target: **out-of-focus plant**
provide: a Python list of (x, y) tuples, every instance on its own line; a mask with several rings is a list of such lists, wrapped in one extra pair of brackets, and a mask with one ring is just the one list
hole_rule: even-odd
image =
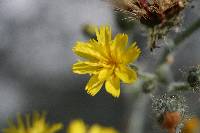
[(37, 112), (34, 112), (32, 116), (29, 114), (27, 114), (24, 118), (19, 114), (17, 117), (17, 122), (15, 125), (10, 119), (8, 122), (8, 127), (2, 130), (3, 133), (55, 133), (62, 129), (64, 124), (58, 123), (51, 124), (51, 125), (46, 122), (46, 113), (43, 113), (41, 114)]
[(119, 132), (115, 129), (111, 127), (105, 127), (98, 124), (94, 124), (90, 126), (86, 125), (83, 120), (79, 119), (77, 119), (72, 121), (71, 121), (66, 132), (67, 133), (117, 133)]
[[(44, 113), (44, 112), (40, 114), (39, 112), (34, 112), (32, 116), (30, 114), (26, 114), (24, 118), (20, 115), (18, 115), (16, 124), (9, 120), (8, 124), (10, 125), (8, 127), (3, 129), (2, 132), (5, 133), (56, 133), (62, 129), (64, 127), (62, 123), (54, 123), (50, 125), (46, 120), (46, 113)], [(74, 119), (76, 120), (71, 121), (67, 127), (66, 132), (67, 133), (117, 133), (119, 132), (115, 129), (111, 127), (106, 127), (99, 124), (94, 124), (90, 126), (87, 125), (83, 120), (79, 119)]]
[(200, 121), (198, 117), (192, 117), (192, 118), (185, 121), (184, 126), (182, 130), (182, 133), (199, 133), (200, 131)]

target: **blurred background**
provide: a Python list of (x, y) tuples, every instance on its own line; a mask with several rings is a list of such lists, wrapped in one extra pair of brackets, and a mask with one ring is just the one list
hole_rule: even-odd
[[(72, 52), (72, 48), (77, 40), (84, 41), (89, 40), (82, 32), (83, 24), (91, 24), (100, 25), (107, 24), (111, 25), (114, 33), (121, 32), (127, 32), (121, 30), (116, 21), (116, 14), (108, 3), (98, 0), (7, 0), (1, 0), (0, 3), (0, 128), (6, 127), (6, 120), (9, 118), (14, 118), (18, 112), (23, 114), (29, 112), (36, 111), (48, 111), (48, 121), (60, 121), (66, 124), (71, 120), (77, 118), (81, 118), (89, 124), (95, 123), (99, 123), (106, 126), (112, 126), (124, 133), (127, 132), (127, 127), (130, 121), (131, 111), (137, 102), (132, 95), (122, 91), (120, 98), (116, 99), (109, 95), (103, 89), (94, 97), (89, 96), (84, 90), (85, 85), (89, 77), (82, 75), (73, 74), (71, 70), (71, 66), (78, 58)], [(172, 67), (174, 77), (176, 81), (184, 79), (183, 72), (179, 69), (184, 70), (195, 65), (200, 64), (200, 37), (200, 30), (191, 35), (177, 50), (175, 58), (175, 62)], [(142, 69), (146, 71), (153, 71), (165, 44), (161, 44), (161, 48), (151, 53), (146, 46), (146, 36), (145, 32), (141, 26), (134, 26), (134, 34), (129, 35), (137, 42), (143, 53), (138, 62)], [(190, 6), (194, 6), (194, 8), (188, 7), (184, 13), (184, 21), (180, 30), (185, 30), (189, 25), (200, 17), (200, 1), (197, 0), (192, 2)], [(151, 104), (144, 111), (146, 125), (143, 130), (145, 132), (148, 128), (148, 133), (156, 133), (157, 130), (155, 124), (152, 123)], [(193, 102), (193, 98), (198, 99), (199, 94), (188, 95), (188, 102), (192, 106), (191, 111), (200, 116), (200, 105), (199, 101)]]

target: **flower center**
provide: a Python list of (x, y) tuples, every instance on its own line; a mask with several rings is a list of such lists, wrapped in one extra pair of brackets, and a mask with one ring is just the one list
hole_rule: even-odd
[(120, 63), (115, 60), (110, 60), (107, 62), (107, 66), (108, 65), (113, 68), (116, 69), (114, 68), (118, 67), (119, 64)]

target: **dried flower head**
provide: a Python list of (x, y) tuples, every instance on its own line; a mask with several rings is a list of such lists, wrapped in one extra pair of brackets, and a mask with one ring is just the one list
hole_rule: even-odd
[(186, 6), (189, 0), (111, 0), (112, 3), (117, 11), (119, 11), (127, 15), (127, 19), (131, 21), (134, 20), (138, 20), (143, 24), (149, 27), (149, 45), (151, 49), (152, 50), (157, 47), (156, 42), (164, 36), (171, 28), (172, 27), (178, 25), (180, 22), (180, 13)]
[(168, 130), (168, 133), (175, 133), (177, 127), (182, 124), (183, 121), (186, 117), (186, 111), (187, 107), (185, 102), (185, 98), (179, 95), (173, 95), (169, 96), (165, 94), (158, 98), (153, 98), (153, 102), (152, 104), (153, 110), (159, 123), (161, 126), (163, 128)]
[(25, 118), (25, 121), (23, 121), (23, 119), (21, 115), (18, 115), (17, 120), (17, 124), (15, 124), (11, 121), (9, 121), (9, 127), (4, 129), (3, 128), (3, 133), (55, 133), (61, 129), (62, 129), (63, 125), (60, 123), (55, 123), (51, 125), (46, 122), (46, 115), (45, 113), (39, 114), (38, 112), (34, 112), (32, 118), (27, 114)]
[(77, 42), (73, 50), (76, 54), (86, 59), (86, 60), (75, 63), (72, 68), (74, 73), (83, 74), (89, 74), (92, 76), (86, 86), (85, 89), (90, 95), (94, 96), (102, 87), (105, 82), (105, 88), (108, 93), (115, 97), (119, 97), (120, 93), (120, 79), (125, 83), (132, 83), (137, 80), (137, 72), (128, 65), (135, 61), (136, 61), (139, 56), (141, 52), (139, 48), (137, 47), (136, 43), (134, 43), (128, 47), (127, 46), (128, 40), (128, 36), (125, 34), (117, 34), (113, 41), (112, 38), (111, 28), (107, 26), (103, 26), (99, 28), (101, 29), (96, 28), (96, 32), (97, 40), (92, 39), (87, 42)]

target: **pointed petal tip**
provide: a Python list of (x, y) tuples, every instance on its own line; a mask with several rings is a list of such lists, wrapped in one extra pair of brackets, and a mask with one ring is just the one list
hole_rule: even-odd
[(115, 98), (119, 98), (120, 94), (116, 94), (118, 95), (111, 95)]
[(89, 95), (94, 97), (97, 93), (87, 90), (88, 91), (86, 91), (88, 95), (89, 93)]

